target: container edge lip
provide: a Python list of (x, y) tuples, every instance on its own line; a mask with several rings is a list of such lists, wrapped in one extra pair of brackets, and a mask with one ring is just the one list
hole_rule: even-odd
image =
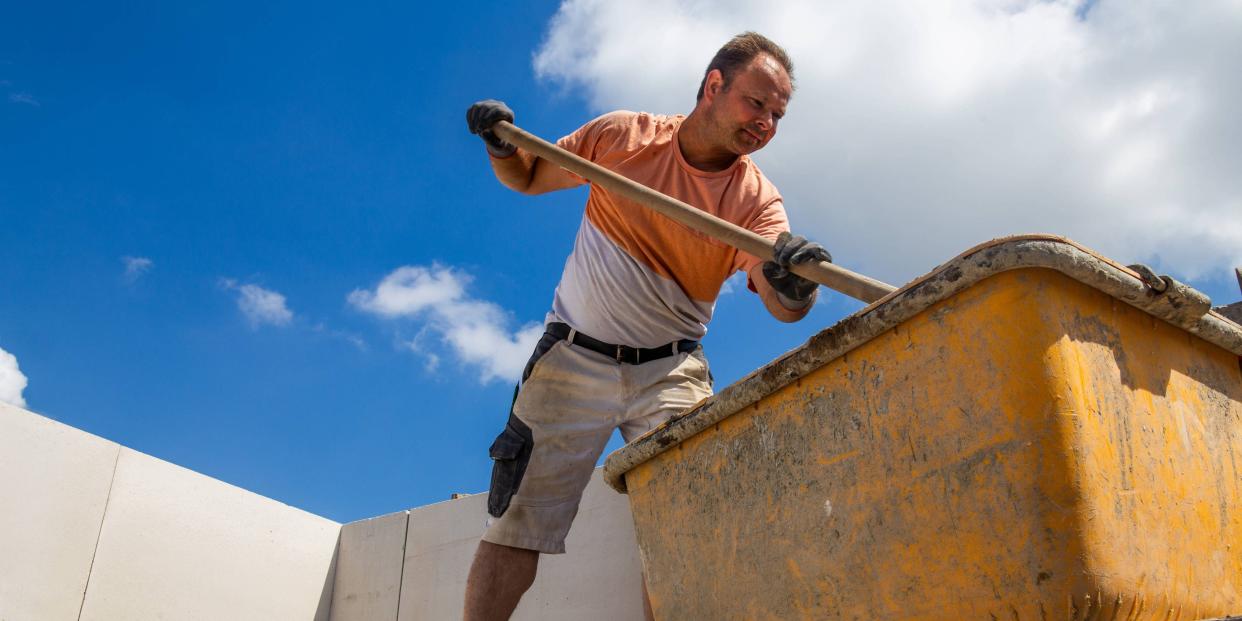
[[(1242, 327), (1215, 311), (1188, 311), (1182, 298), (1153, 292), (1136, 272), (1067, 238), (1046, 234), (1023, 234), (994, 239), (977, 245), (811, 337), (808, 341), (756, 370), (702, 402), (630, 442), (607, 458), (603, 475), (609, 486), (626, 494), (625, 473), (705, 429), (759, 401), (764, 396), (791, 383), (909, 319), (934, 304), (948, 298), (995, 274), (1021, 269), (1052, 269), (1242, 357)], [(1181, 291), (1206, 300), (1206, 296), (1178, 282)]]

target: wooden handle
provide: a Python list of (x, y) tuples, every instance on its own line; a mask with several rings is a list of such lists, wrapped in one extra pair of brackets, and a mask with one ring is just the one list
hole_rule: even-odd
[[(545, 159), (602, 187), (649, 208), (708, 236), (762, 259), (771, 260), (774, 254), (772, 242), (749, 230), (712, 215), (625, 177), (567, 151), (532, 134), (506, 121), (500, 121), (493, 128), (496, 134), (505, 141)], [(893, 286), (848, 270), (828, 262), (814, 261), (790, 267), (794, 273), (839, 292), (869, 303), (881, 298), (894, 290)]]

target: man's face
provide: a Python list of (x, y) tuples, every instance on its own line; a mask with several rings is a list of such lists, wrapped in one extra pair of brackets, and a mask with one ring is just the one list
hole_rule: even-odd
[(760, 54), (745, 67), (737, 72), (727, 87), (719, 85), (709, 93), (705, 93), (708, 114), (718, 146), (737, 155), (750, 154), (764, 147), (774, 136), (792, 93), (792, 85), (789, 75), (777, 61), (765, 54)]

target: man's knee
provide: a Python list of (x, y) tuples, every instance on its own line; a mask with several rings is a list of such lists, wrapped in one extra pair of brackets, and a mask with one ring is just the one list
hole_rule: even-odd
[(514, 563), (523, 564), (537, 564), (539, 555), (538, 551), (514, 547), (480, 540), (476, 553), (476, 558), (483, 557), (490, 561), (494, 560), (504, 564)]
[(539, 552), (480, 540), (470, 574), (470, 582), (479, 583), (479, 587), (489, 590), (496, 589), (510, 590), (516, 587), (523, 592), (533, 581), (537, 570)]

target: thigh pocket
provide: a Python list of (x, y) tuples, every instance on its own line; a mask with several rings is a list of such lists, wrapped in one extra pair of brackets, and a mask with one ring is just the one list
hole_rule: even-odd
[(533, 447), (533, 436), (529, 427), (511, 413), (509, 419), (504, 429), (490, 447), (489, 454), (494, 462), (488, 500), (488, 511), (491, 516), (499, 518), (505, 513), (513, 496), (517, 492), (529, 461)]

